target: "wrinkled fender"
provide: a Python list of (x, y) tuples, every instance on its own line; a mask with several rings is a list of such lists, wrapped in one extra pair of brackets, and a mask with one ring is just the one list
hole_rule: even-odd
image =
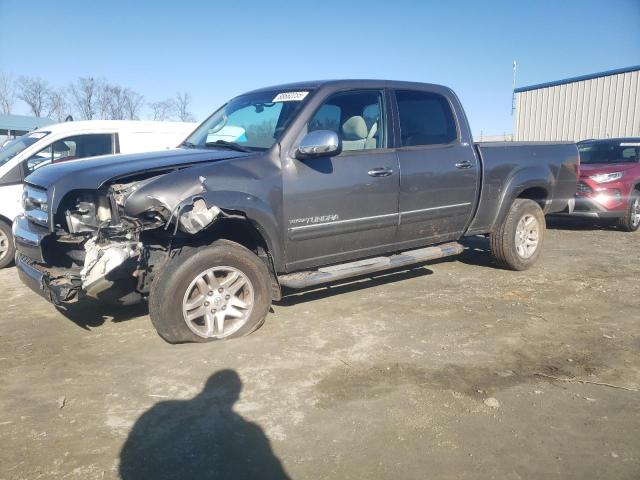
[(269, 204), (257, 197), (246, 192), (222, 190), (217, 191), (204, 191), (199, 197), (203, 198), (209, 207), (216, 206), (226, 211), (232, 211), (241, 212), (245, 216), (261, 235), (265, 241), (270, 253), (273, 257), (275, 265), (280, 266), (283, 259), (283, 248), (280, 239), (278, 227), (277, 216)]
[(137, 217), (150, 210), (157, 209), (163, 210), (165, 215), (176, 215), (184, 207), (192, 204), (194, 200), (201, 197), (209, 208), (216, 207), (228, 213), (239, 213), (245, 216), (262, 236), (273, 258), (276, 268), (282, 265), (284, 255), (279, 233), (282, 201), (282, 186), (279, 166), (261, 155), (201, 166), (192, 167), (162, 175), (142, 186), (128, 197), (124, 206), (125, 216)]
[(547, 201), (552, 198), (555, 186), (555, 180), (552, 170), (544, 165), (525, 166), (514, 171), (506, 179), (502, 179), (503, 173), (499, 167), (484, 178), (481, 195), (476, 215), (466, 234), (467, 235), (490, 233), (506, 216), (514, 200), (524, 191), (530, 188), (544, 188), (547, 193)]
[(499, 225), (507, 215), (514, 201), (524, 191), (531, 188), (543, 188), (547, 193), (546, 203), (552, 199), (555, 183), (554, 176), (550, 169), (543, 166), (529, 166), (515, 172), (508, 181), (500, 199), (494, 220), (491, 224), (491, 231), (497, 225)]

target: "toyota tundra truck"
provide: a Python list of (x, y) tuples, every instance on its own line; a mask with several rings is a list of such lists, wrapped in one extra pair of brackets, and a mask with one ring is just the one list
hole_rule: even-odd
[(302, 289), (462, 253), (461, 237), (488, 234), (493, 255), (506, 269), (523, 270), (531, 267), (539, 256), (545, 232), (545, 214), (563, 211), (576, 192), (578, 155), (575, 143), (496, 143), (474, 144), (463, 108), (451, 88), (431, 84), (366, 80), (341, 80), (290, 84), (257, 90), (235, 97), (206, 119), (178, 149), (160, 152), (112, 156), (45, 166), (27, 177), (23, 197), (24, 214), (13, 223), (17, 249), (16, 263), (22, 282), (59, 307), (89, 298), (122, 304), (148, 299), (151, 321), (162, 338), (171, 343), (212, 341), (248, 335), (263, 323), (272, 303), (290, 289)]

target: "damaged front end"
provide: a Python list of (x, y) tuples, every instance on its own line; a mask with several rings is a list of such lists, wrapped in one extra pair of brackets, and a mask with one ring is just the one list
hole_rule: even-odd
[(16, 257), (16, 263), (18, 274), (22, 282), (49, 301), (57, 305), (61, 305), (74, 303), (83, 298), (84, 294), (82, 288), (82, 283), (79, 275), (72, 270), (46, 267), (33, 261), (19, 252)]
[[(148, 294), (153, 277), (165, 262), (176, 239), (188, 238), (210, 227), (221, 217), (235, 217), (216, 206), (207, 204), (203, 195), (205, 191), (202, 176), (192, 185), (178, 185), (171, 189), (155, 189), (162, 194), (151, 193), (149, 187), (167, 173), (161, 173), (111, 184), (102, 191), (79, 191), (70, 193), (62, 203), (57, 215), (55, 241), (48, 245), (47, 264), (55, 265), (56, 273), (42, 271), (41, 288), (49, 293), (50, 300), (57, 304), (70, 303), (84, 296), (117, 303), (129, 303), (140, 299)], [(56, 285), (65, 287), (56, 289)]]
[(139, 262), (143, 248), (142, 243), (133, 241), (113, 241), (98, 243), (97, 238), (93, 237), (88, 240), (84, 246), (86, 252), (84, 265), (80, 273), (83, 289), (86, 295), (98, 298), (99, 294), (113, 287), (118, 275), (113, 275), (126, 264), (130, 263), (132, 273)]

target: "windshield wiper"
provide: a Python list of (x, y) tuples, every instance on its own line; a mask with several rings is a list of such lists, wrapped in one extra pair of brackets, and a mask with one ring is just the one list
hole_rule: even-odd
[(238, 151), (250, 153), (250, 150), (234, 142), (230, 142), (225, 140), (217, 140), (214, 142), (206, 142), (204, 146), (210, 147), (210, 146), (227, 148)]
[(179, 145), (182, 146), (190, 148), (195, 148), (195, 144), (191, 142), (185, 140)]

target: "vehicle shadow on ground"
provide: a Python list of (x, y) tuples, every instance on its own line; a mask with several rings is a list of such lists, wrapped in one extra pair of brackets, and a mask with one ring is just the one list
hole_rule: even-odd
[[(272, 302), (277, 306), (291, 306), (309, 301), (357, 291), (389, 283), (420, 277), (431, 275), (435, 273), (423, 264), (418, 264), (408, 269), (405, 267), (401, 270), (389, 270), (350, 279), (346, 279), (341, 281), (299, 290), (288, 289), (285, 287), (282, 300)], [(443, 259), (436, 262), (441, 262), (448, 259)], [(431, 260), (430, 265), (436, 263)]]
[(586, 218), (547, 217), (546, 218), (546, 225), (548, 229), (555, 230), (581, 231), (592, 230), (604, 230), (608, 231), (626, 233), (617, 228), (614, 221), (606, 219), (602, 220), (597, 220)]
[(489, 238), (484, 236), (473, 236), (461, 239), (460, 243), (466, 248), (458, 257), (454, 257), (460, 262), (467, 265), (471, 265), (497, 269), (502, 269), (495, 261), (492, 255), (489, 240)]
[(242, 381), (234, 370), (220, 370), (209, 377), (203, 390), (192, 399), (163, 401), (155, 405), (136, 421), (121, 451), (119, 472), (123, 480), (156, 479), (289, 479), (280, 461), (273, 453), (269, 439), (257, 424), (248, 421), (232, 410), (242, 389)]
[(147, 315), (148, 313), (148, 304), (144, 302), (128, 306), (121, 306), (111, 305), (92, 300), (86, 299), (76, 305), (70, 305), (64, 308), (58, 308), (59, 312), (78, 326), (86, 330), (100, 326), (108, 322), (120, 322)]

